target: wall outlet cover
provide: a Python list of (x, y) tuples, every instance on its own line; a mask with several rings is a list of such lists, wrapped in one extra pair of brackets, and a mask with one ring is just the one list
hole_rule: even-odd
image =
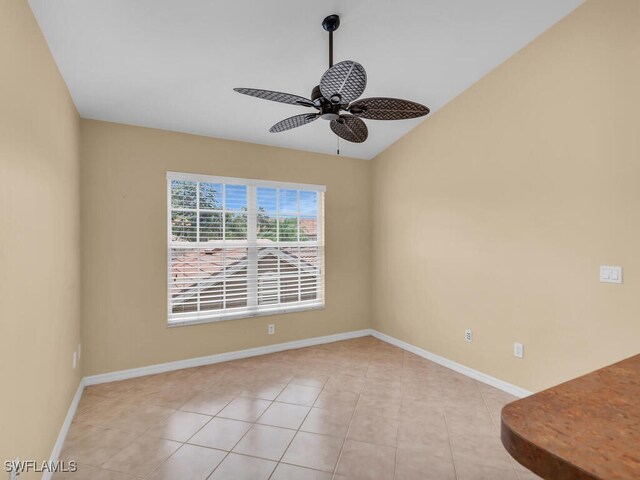
[(514, 344), (514, 356), (516, 356), (518, 358), (523, 358), (524, 354), (524, 349), (523, 344), (517, 342), (515, 343)]
[(466, 331), (465, 329), (465, 341), (469, 342), (470, 344), (473, 340), (473, 334), (472, 330), (467, 329)]
[(268, 327), (268, 335), (272, 335), (275, 334), (275, 324), (269, 324)]

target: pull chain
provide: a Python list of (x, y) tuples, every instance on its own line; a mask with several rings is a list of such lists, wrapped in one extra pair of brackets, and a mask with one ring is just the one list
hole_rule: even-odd
[(340, 155), (339, 144), (340, 137), (336, 135), (337, 145), (337, 153), (338, 157)]

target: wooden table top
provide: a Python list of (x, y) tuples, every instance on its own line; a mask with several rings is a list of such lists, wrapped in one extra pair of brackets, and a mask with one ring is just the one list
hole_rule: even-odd
[(509, 404), (503, 408), (501, 434), (503, 444), (509, 453), (520, 463), (546, 480), (640, 480), (640, 354), (626, 360)]

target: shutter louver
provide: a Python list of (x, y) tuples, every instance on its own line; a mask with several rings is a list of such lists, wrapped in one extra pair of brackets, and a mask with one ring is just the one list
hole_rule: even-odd
[(221, 320), (323, 307), (324, 303), (323, 219), (324, 187), (168, 173), (169, 325)]

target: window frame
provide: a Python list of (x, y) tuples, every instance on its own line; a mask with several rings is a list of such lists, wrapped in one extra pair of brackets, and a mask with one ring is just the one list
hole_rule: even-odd
[[(167, 221), (166, 227), (167, 267), (166, 285), (167, 289), (167, 327), (172, 327), (216, 322), (321, 309), (325, 309), (324, 220), (324, 196), (327, 186), (321, 185), (251, 179), (236, 177), (228, 177), (166, 171)], [(177, 318), (173, 312), (171, 290), (172, 266), (171, 259), (174, 246), (172, 239), (172, 184), (173, 180), (196, 182), (238, 185), (247, 186), (247, 240), (229, 240), (230, 245), (247, 246), (247, 269), (250, 262), (255, 261), (257, 270), (257, 213), (251, 221), (250, 216), (257, 211), (257, 188), (263, 188), (317, 192), (317, 240), (307, 244), (318, 248), (318, 268), (320, 272), (318, 276), (317, 289), (319, 298), (294, 302), (289, 305), (281, 304), (257, 306), (259, 294), (255, 286), (251, 286), (248, 278), (247, 283), (247, 307), (240, 311), (230, 311), (224, 308), (209, 314), (194, 312), (185, 313), (184, 318)], [(199, 242), (194, 242), (193, 249), (204, 246)], [(250, 295), (254, 295), (256, 304), (251, 304)], [(290, 242), (298, 246), (307, 242)], [(279, 248), (279, 241), (274, 248)], [(260, 280), (256, 277), (255, 284)]]

